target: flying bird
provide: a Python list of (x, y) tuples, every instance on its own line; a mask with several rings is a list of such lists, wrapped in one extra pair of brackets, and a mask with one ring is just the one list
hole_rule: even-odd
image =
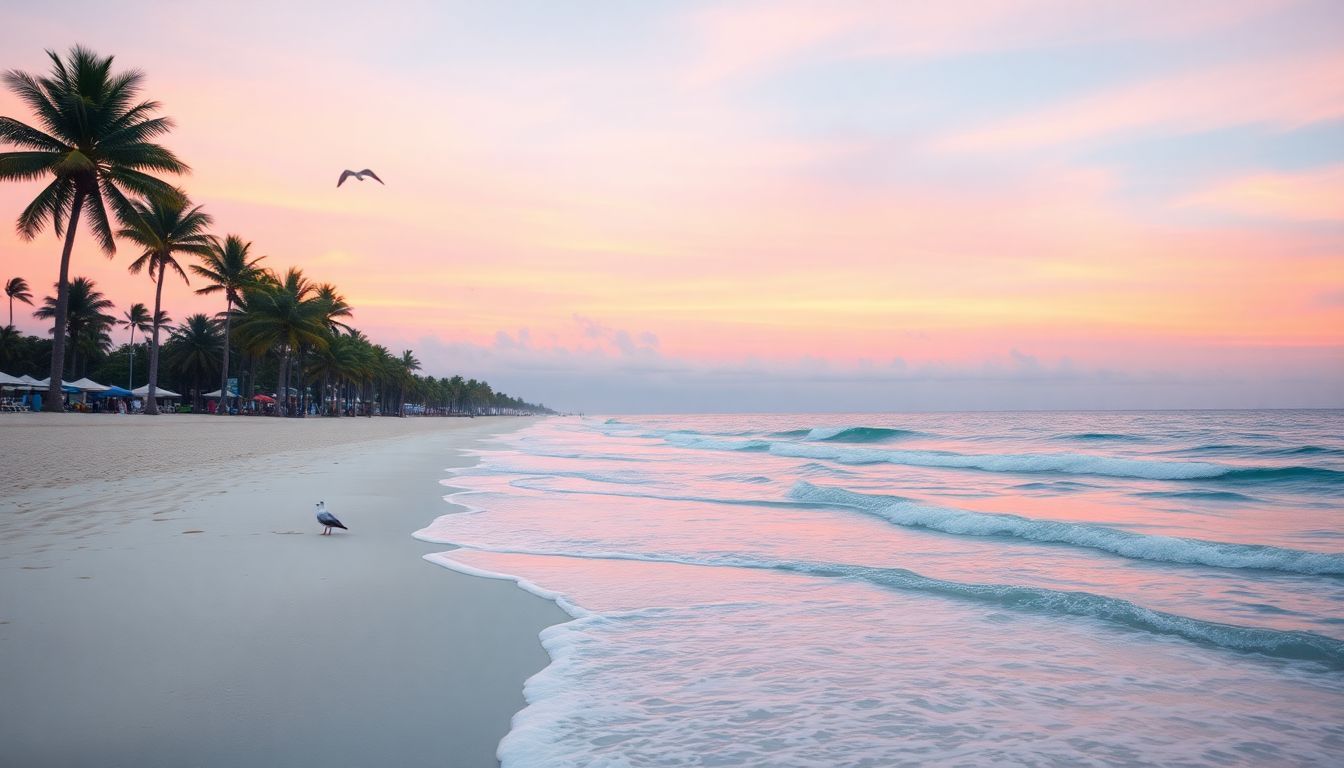
[(343, 171), (339, 178), (337, 186), (340, 187), (349, 177), (353, 177), (362, 182), (366, 176), (371, 178), (385, 185), (379, 177), (371, 169), (366, 169), (356, 172), (347, 169)]
[(344, 530), (349, 530), (336, 517), (326, 510), (324, 501), (319, 501), (316, 505), (315, 512), (316, 520), (325, 527), (324, 532), (320, 535), (330, 535), (332, 528), (340, 528)]

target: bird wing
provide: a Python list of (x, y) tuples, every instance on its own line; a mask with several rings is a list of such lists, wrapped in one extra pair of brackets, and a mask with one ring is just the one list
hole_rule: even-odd
[(371, 169), (365, 169), (360, 171), (360, 175), (366, 175), (372, 178), (377, 181), (381, 184), (385, 184)]
[(317, 514), (318, 521), (324, 525), (336, 526), (340, 524), (339, 520), (329, 512), (323, 510)]
[(345, 180), (352, 176), (356, 176), (357, 174), (349, 170), (344, 170), (341, 174), (339, 178), (337, 186), (339, 187), (343, 184)]

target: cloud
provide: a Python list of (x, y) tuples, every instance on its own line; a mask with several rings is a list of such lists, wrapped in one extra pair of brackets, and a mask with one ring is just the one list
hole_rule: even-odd
[(1293, 173), (1261, 173), (1229, 179), (1189, 195), (1179, 204), (1249, 217), (1310, 222), (1344, 222), (1344, 164), (1330, 167)]
[(977, 52), (1019, 49), (1035, 45), (1076, 45), (1106, 41), (1176, 39), (1186, 38), (1262, 17), (1294, 4), (1292, 0), (1190, 0), (1177, 4), (1156, 0), (1116, 0), (1081, 3), (1070, 0), (944, 0), (934, 3), (811, 2), (807, 0), (774, 0), (718, 5), (691, 13), (688, 23), (696, 54), (682, 79), (693, 88), (752, 78), (800, 62), (833, 59), (912, 57), (939, 57)]
[(808, 354), (784, 361), (745, 359), (717, 364), (649, 354), (632, 358), (617, 345), (540, 348), (443, 342), (431, 336), (420, 340), (416, 350), (427, 370), (442, 375), (451, 371), (486, 380), (499, 389), (564, 410), (595, 413), (644, 412), (736, 412), (770, 410), (782, 412), (1096, 408), (1341, 407), (1344, 396), (1335, 384), (1344, 370), (1344, 346), (1283, 350), (1268, 348), (1231, 349), (1221, 356), (1193, 355), (1187, 366), (1121, 370), (1102, 365), (1083, 365), (1066, 356), (1048, 357), (1017, 348), (971, 361), (934, 360), (912, 365), (898, 359), (887, 365), (844, 364)]
[(1344, 79), (1322, 74), (1344, 71), (1344, 53), (1333, 50), (1286, 54), (1275, 59), (1256, 58), (1179, 74), (1169, 74), (1083, 96), (1071, 101), (1004, 118), (935, 139), (930, 145), (933, 151), (955, 153), (1011, 153), (1147, 132), (1188, 133), (1256, 123), (1287, 129), (1344, 117)]

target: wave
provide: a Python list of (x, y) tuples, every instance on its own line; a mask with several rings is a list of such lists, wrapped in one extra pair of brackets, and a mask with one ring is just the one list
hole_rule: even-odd
[(1309, 575), (1344, 575), (1344, 554), (1308, 552), (1265, 545), (1238, 544), (1187, 538), (1142, 534), (1094, 524), (1042, 520), (1002, 513), (981, 513), (958, 509), (915, 504), (900, 498), (862, 494), (835, 487), (821, 487), (799, 480), (788, 495), (796, 500), (857, 509), (900, 526), (922, 528), (958, 535), (983, 536), (1009, 536), (1038, 542), (1066, 544), (1105, 552), (1136, 560), (1242, 569), (1270, 570)]
[(774, 443), (767, 440), (726, 440), (686, 433), (678, 432), (666, 434), (662, 436), (665, 441), (679, 447), (715, 450), (733, 451), (768, 452)]
[[(776, 499), (740, 498), (687, 495), (668, 495), (650, 492), (624, 492), (600, 490), (590, 488), (576, 489), (556, 488), (546, 481), (547, 477), (536, 476), (518, 478), (509, 482), (510, 487), (556, 494), (614, 497), (644, 500), (686, 502), (732, 506), (741, 506), (780, 509), (828, 509), (832, 506), (824, 502), (814, 502), (803, 500), (786, 501)], [(576, 475), (565, 475), (570, 478)], [(891, 497), (898, 500), (902, 497)]]
[(774, 443), (769, 450), (773, 454), (801, 458), (826, 459), (848, 464), (890, 463), (899, 465), (975, 469), (994, 472), (1083, 474), (1163, 480), (1207, 479), (1224, 475), (1234, 469), (1223, 465), (1199, 462), (1179, 462), (1113, 458), (1079, 454), (965, 454), (943, 451), (923, 451), (860, 449), (786, 443)]
[(1128, 628), (1161, 635), (1175, 636), (1199, 643), (1286, 659), (1317, 662), (1336, 670), (1344, 669), (1344, 641), (1310, 632), (1241, 626), (1202, 620), (1143, 607), (1125, 600), (1081, 591), (1064, 591), (1038, 587), (991, 584), (971, 584), (930, 578), (904, 569), (888, 569), (854, 566), (806, 566), (794, 569), (811, 574), (863, 579), (886, 587), (938, 594), (985, 603), (1004, 608), (1039, 613), (1091, 618)]
[(479, 474), (484, 475), (519, 475), (527, 477), (550, 477), (579, 479), (597, 483), (628, 485), (647, 485), (650, 479), (645, 475), (629, 471), (598, 472), (594, 471), (575, 471), (548, 469), (531, 469), (523, 467), (488, 466), (486, 467), (475, 467), (460, 474), (465, 475)]
[(1161, 498), (1189, 499), (1215, 501), (1244, 502), (1256, 502), (1261, 501), (1254, 497), (1231, 491), (1219, 491), (1190, 490), (1186, 491), (1153, 491), (1139, 492), (1134, 495), (1142, 497)]
[(1013, 490), (1044, 491), (1049, 491), (1056, 494), (1081, 492), (1097, 487), (1091, 484), (1067, 480), (1053, 480), (1045, 482), (1029, 482), (1012, 486)]
[[(1097, 620), (1127, 629), (1180, 638), (1209, 646), (1291, 660), (1317, 662), (1335, 670), (1344, 670), (1344, 641), (1310, 632), (1235, 625), (1213, 622), (1146, 608), (1122, 599), (1084, 592), (1015, 585), (966, 583), (928, 577), (906, 569), (784, 561), (774, 561), (728, 556), (699, 559), (675, 555), (654, 555), (616, 552), (580, 554), (483, 546), (467, 542), (442, 542), (490, 552), (599, 560), (628, 560), (713, 567), (731, 567), (796, 573), (816, 577), (864, 581), (885, 588), (931, 594), (992, 605), (997, 608), (1055, 616), (1070, 616)], [(450, 568), (459, 566), (447, 552), (425, 558)], [(417, 531), (417, 538), (432, 540)], [(487, 574), (494, 577), (513, 578), (498, 574)]]
[(1086, 432), (1080, 433), (1057, 435), (1051, 438), (1052, 440), (1067, 441), (1100, 442), (1149, 442), (1149, 439), (1141, 436), (1119, 433)]
[(726, 473), (726, 474), (711, 475), (709, 479), (759, 485), (769, 484), (773, 482), (771, 478), (761, 475), (757, 475)]
[(1259, 454), (1265, 456), (1283, 457), (1300, 456), (1330, 456), (1335, 457), (1344, 456), (1344, 449), (1326, 447), (1311, 445), (1306, 445), (1294, 448), (1273, 449), (1260, 451)]
[(1230, 468), (1218, 478), (1223, 480), (1246, 483), (1315, 481), (1326, 485), (1344, 485), (1344, 471), (1308, 466), (1289, 466), (1287, 467), (1262, 467)]
[(769, 449), (773, 454), (798, 458), (824, 459), (855, 465), (886, 463), (909, 466), (971, 469), (1004, 473), (1046, 473), (1081, 474), (1128, 478), (1175, 481), (1186, 480), (1207, 480), (1232, 483), (1255, 483), (1310, 484), (1344, 490), (1344, 471), (1308, 466), (1264, 467), (1244, 467), (1206, 462), (1161, 461), (1063, 453), (1037, 454), (965, 454), (945, 451), (885, 450), (775, 442)]
[(884, 442), (896, 439), (922, 435), (916, 431), (903, 429), (859, 426), (861, 427), (821, 427), (808, 430), (804, 436), (807, 440), (818, 441), (856, 443)]
[(1160, 455), (1242, 455), (1253, 450), (1249, 446), (1233, 444), (1205, 444), (1186, 447), (1168, 449), (1155, 452)]

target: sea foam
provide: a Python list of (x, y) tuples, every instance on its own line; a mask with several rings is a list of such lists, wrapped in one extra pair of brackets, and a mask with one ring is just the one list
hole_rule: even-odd
[(789, 492), (797, 500), (857, 509), (897, 525), (934, 530), (950, 534), (976, 536), (1008, 536), (1037, 542), (1069, 544), (1141, 560), (1231, 568), (1272, 570), (1313, 575), (1344, 575), (1344, 554), (1307, 552), (1265, 545), (1251, 545), (1137, 533), (1103, 525), (1034, 519), (1010, 514), (986, 513), (914, 503), (906, 499), (856, 493), (842, 488), (818, 486), (799, 480)]

